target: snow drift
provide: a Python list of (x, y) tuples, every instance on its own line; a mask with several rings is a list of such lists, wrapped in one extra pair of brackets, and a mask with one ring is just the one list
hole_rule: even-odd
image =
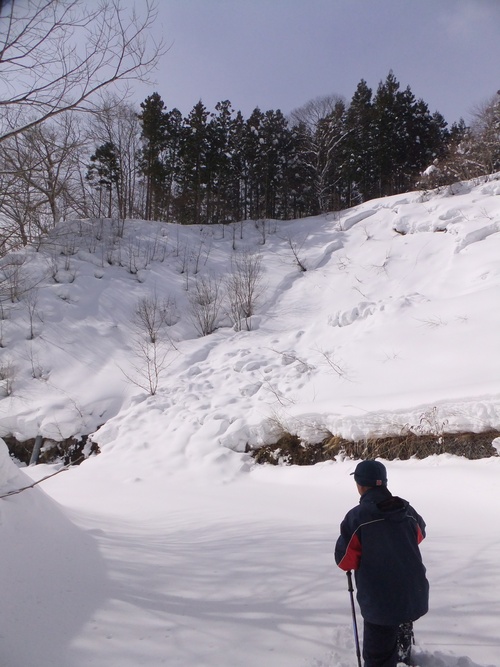
[[(3, 302), (1, 365), (0, 435), (26, 440), (40, 434), (47, 440), (91, 433), (103, 453), (28, 490), (2, 500), (2, 609), (0, 653), (4, 667), (66, 667), (191, 666), (350, 667), (355, 666), (345, 576), (334, 568), (331, 554), (341, 518), (356, 500), (350, 475), (355, 463), (345, 459), (308, 468), (256, 467), (245, 449), (269, 442), (284, 430), (316, 442), (328, 432), (352, 438), (383, 434), (435, 420), (431, 427), (479, 431), (500, 426), (500, 356), (498, 352), (500, 285), (500, 180), (493, 176), (430, 193), (418, 192), (371, 201), (350, 210), (297, 221), (247, 221), (234, 226), (202, 228), (127, 221), (122, 236), (111, 224), (83, 221), (65, 225), (38, 249), (19, 253), (4, 264), (4, 287), (15, 299)], [(388, 464), (390, 488), (408, 498), (428, 523), (428, 537), (422, 546), (431, 584), (431, 612), (418, 623), (416, 656), (420, 667), (483, 667), (500, 664), (497, 632), (500, 540), (496, 527), (500, 492), (497, 457), (473, 462), (444, 455)], [(201, 275), (223, 284), (234, 268), (230, 257), (244, 252), (260, 255), (262, 293), (246, 330), (236, 331), (223, 305), (213, 335), (201, 337), (190, 314), (191, 299)], [(141, 366), (134, 316), (139, 300), (156, 294), (173, 306), (163, 334), (166, 357), (155, 395), (139, 387)], [(55, 470), (44, 465), (17, 471), (2, 449), (0, 486), (9, 491)]]

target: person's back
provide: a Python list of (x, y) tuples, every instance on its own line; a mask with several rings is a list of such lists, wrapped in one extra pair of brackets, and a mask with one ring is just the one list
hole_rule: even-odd
[[(365, 624), (364, 658), (366, 667), (390, 667), (397, 664), (396, 644), (399, 626), (410, 624), (427, 612), (429, 587), (418, 544), (425, 538), (425, 524), (423, 520), (407, 501), (392, 495), (386, 486), (387, 481), (385, 467), (378, 461), (364, 461), (357, 466), (354, 476), (361, 496), (359, 505), (348, 512), (341, 525), (341, 534), (335, 547), (335, 559), (341, 570), (355, 570), (357, 597)], [(410, 650), (408, 646), (401, 657), (409, 659)]]

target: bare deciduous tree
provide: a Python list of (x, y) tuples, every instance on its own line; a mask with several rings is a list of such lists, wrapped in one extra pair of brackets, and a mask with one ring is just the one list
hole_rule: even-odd
[(19, 301), (20, 297), (30, 289), (27, 285), (24, 265), (27, 260), (26, 256), (20, 255), (12, 254), (1, 259), (0, 266), (0, 301), (5, 301), (9, 300), (12, 303)]
[(288, 245), (293, 255), (295, 262), (299, 268), (301, 272), (306, 272), (307, 268), (305, 264), (303, 259), (299, 256), (305, 241), (306, 237), (302, 242), (298, 242), (289, 235), (286, 239)]
[(303, 142), (303, 158), (314, 177), (314, 189), (320, 211), (326, 211), (332, 208), (332, 195), (335, 185), (335, 166), (339, 150), (349, 133), (342, 121), (345, 111), (345, 101), (341, 96), (331, 95), (313, 99), (290, 114), (291, 121)]
[[(141, 130), (139, 118), (136, 110), (132, 105), (122, 101), (115, 95), (109, 95), (104, 98), (92, 116), (89, 128), (89, 138), (94, 148), (106, 143), (113, 145), (117, 155), (119, 167), (118, 181), (113, 194), (114, 200), (113, 207), (117, 216), (123, 219), (135, 217), (141, 209), (140, 204), (140, 197), (142, 190), (139, 178), (138, 156), (141, 144)], [(96, 214), (99, 209), (94, 190), (87, 193), (85, 199), (88, 207), (83, 212), (86, 217), (100, 217), (100, 213)]]
[(209, 335), (216, 330), (221, 309), (223, 296), (221, 286), (221, 281), (219, 278), (210, 276), (197, 276), (194, 285), (194, 291), (189, 295), (190, 313), (194, 324), (198, 332), (203, 336)]
[(129, 373), (121, 369), (128, 381), (147, 392), (152, 396), (157, 393), (161, 377), (168, 365), (168, 356), (175, 347), (169, 336), (163, 332), (165, 327), (173, 323), (175, 316), (175, 303), (169, 299), (161, 300), (154, 294), (151, 296), (140, 299), (135, 310), (132, 321), (136, 331), (133, 350), (136, 362), (131, 364), (133, 372)]
[(476, 106), (471, 125), (467, 127), (463, 120), (453, 126), (447, 152), (443, 158), (437, 159), (423, 174), (418, 184), (422, 188), (433, 188), (445, 185), (452, 185), (458, 181), (489, 175), (500, 169), (500, 91), (488, 100)]
[(343, 98), (335, 94), (320, 96), (309, 101), (302, 106), (293, 110), (290, 114), (290, 118), (292, 125), (297, 126), (302, 125), (311, 132), (315, 132), (318, 124), (334, 112), (336, 106)]
[(31, 176), (32, 168), (32, 155), (22, 157), (18, 156), (19, 167), (25, 177), (19, 178), (17, 171), (8, 170), (2, 155), (0, 155), (0, 209), (2, 216), (0, 251), (0, 256), (22, 245), (27, 245), (39, 228), (44, 201), (42, 197), (29, 187), (28, 181)]
[(160, 299), (155, 292), (152, 295), (139, 299), (134, 314), (134, 324), (138, 331), (146, 334), (148, 341), (153, 344), (159, 341), (162, 331), (166, 326), (170, 326), (175, 322), (176, 316), (175, 312), (176, 308), (175, 302), (170, 298)]
[(0, 99), (0, 141), (8, 139), (68, 110), (79, 109), (92, 110), (94, 96), (112, 83), (143, 79), (156, 65), (164, 47), (153, 40), (150, 31), (155, 19), (155, 6), (151, 0), (142, 0), (141, 17), (133, 10), (127, 12), (121, 0), (102, 0), (93, 8), (84, 0), (25, 0), (8, 3), (3, 9), (0, 42), (0, 86), (3, 90)]
[(126, 379), (136, 386), (146, 391), (152, 396), (156, 394), (158, 389), (161, 377), (167, 366), (167, 360), (171, 347), (166, 345), (163, 341), (156, 341), (153, 343), (147, 340), (137, 338), (134, 352), (138, 362), (132, 364), (133, 372), (130, 374), (123, 371)]
[(0, 210), (17, 233), (20, 243), (25, 246), (37, 236), (58, 224), (73, 197), (75, 184), (78, 183), (78, 162), (83, 142), (75, 117), (70, 114), (64, 114), (54, 121), (39, 125), (0, 143), (1, 179), (4, 184), (9, 186), (4, 192), (0, 204)]
[(244, 323), (247, 330), (250, 330), (250, 318), (255, 312), (256, 305), (263, 292), (262, 277), (262, 258), (260, 254), (245, 252), (234, 254), (232, 261), (232, 272), (226, 280), (226, 287), (229, 303), (229, 315), (236, 329), (241, 330)]
[(470, 152), (480, 168), (481, 174), (489, 174), (497, 171), (500, 167), (500, 95), (498, 92), (494, 97), (476, 108), (471, 129), (473, 148)]
[(0, 362), (0, 397), (10, 396), (13, 392), (13, 385), (16, 374), (16, 368), (13, 363), (9, 360)]
[(35, 324), (36, 320), (42, 321), (42, 317), (38, 307), (38, 302), (39, 292), (38, 288), (34, 287), (25, 294), (24, 299), (29, 321), (29, 331), (28, 340), (33, 340), (36, 335), (36, 328)]

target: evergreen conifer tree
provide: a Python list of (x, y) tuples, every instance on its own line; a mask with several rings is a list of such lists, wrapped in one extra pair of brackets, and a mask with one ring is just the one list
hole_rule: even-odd
[(264, 217), (264, 213), (262, 203), (262, 194), (264, 189), (265, 167), (265, 163), (263, 157), (263, 149), (264, 139), (262, 133), (262, 128), (264, 121), (264, 115), (259, 108), (255, 108), (246, 122), (243, 137), (242, 147), (244, 158), (243, 185), (245, 200), (245, 218), (257, 219)]
[(99, 190), (100, 194), (99, 215), (104, 204), (101, 197), (103, 192), (107, 192), (107, 217), (111, 218), (113, 214), (113, 188), (115, 191), (117, 202), (117, 209), (118, 213), (122, 209), (121, 202), (120, 181), (121, 169), (116, 148), (113, 143), (109, 141), (98, 147), (90, 158), (90, 163), (87, 170), (86, 179)]
[(145, 178), (145, 199), (144, 216), (146, 220), (161, 219), (164, 202), (164, 195), (166, 191), (166, 172), (162, 158), (162, 154), (167, 144), (167, 114), (164, 103), (159, 94), (155, 92), (140, 104), (142, 111), (139, 115), (142, 126), (142, 138), (143, 146), (140, 158), (140, 169)]
[(376, 192), (376, 138), (377, 132), (374, 108), (372, 98), (372, 91), (364, 80), (361, 80), (353, 96), (346, 114), (346, 129), (348, 133), (346, 140), (346, 159), (344, 165), (345, 175), (348, 186), (348, 197), (346, 202), (348, 206), (367, 200), (374, 196)]
[(447, 142), (446, 124), (440, 114), (430, 115), (427, 104), (422, 100), (416, 100), (409, 86), (401, 92), (399, 84), (391, 70), (385, 82), (379, 84), (374, 102), (376, 133), (376, 147), (374, 153), (376, 160), (376, 167), (379, 195), (388, 195), (409, 190), (413, 187), (420, 174), (432, 161), (442, 148), (442, 144)]
[(207, 222), (206, 195), (209, 178), (208, 164), (210, 141), (208, 125), (208, 111), (200, 100), (193, 108), (188, 116), (184, 119), (181, 133), (180, 154), (180, 164), (178, 180), (177, 212), (180, 221), (189, 224), (198, 224)]
[(212, 113), (208, 126), (207, 169), (207, 222), (227, 222), (233, 219), (231, 208), (231, 195), (233, 183), (232, 159), (234, 148), (234, 127), (233, 110), (229, 101), (225, 100), (217, 104), (215, 108), (216, 113)]

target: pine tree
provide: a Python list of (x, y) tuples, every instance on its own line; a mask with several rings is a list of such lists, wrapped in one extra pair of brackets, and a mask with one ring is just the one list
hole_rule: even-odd
[(402, 92), (392, 70), (384, 83), (380, 82), (374, 102), (376, 134), (376, 143), (375, 156), (379, 195), (388, 195), (409, 190), (413, 187), (420, 174), (432, 161), (433, 157), (437, 156), (447, 140), (446, 125), (440, 114), (430, 115), (426, 102), (416, 99), (409, 86)]
[(238, 111), (232, 123), (230, 139), (230, 149), (231, 155), (229, 168), (230, 170), (230, 184), (229, 191), (227, 195), (231, 219), (235, 221), (245, 220), (248, 216), (247, 211), (247, 193), (246, 188), (248, 180), (247, 177), (248, 167), (245, 152), (246, 123), (241, 112)]
[(211, 223), (227, 222), (233, 219), (231, 208), (231, 192), (233, 188), (233, 182), (232, 160), (234, 148), (234, 125), (233, 112), (230, 101), (226, 100), (218, 103), (215, 108), (216, 113), (212, 113), (208, 126), (207, 178), (207, 221)]
[(292, 218), (299, 218), (310, 215), (314, 215), (319, 212), (316, 195), (315, 184), (315, 172), (310, 160), (308, 159), (309, 153), (310, 139), (308, 135), (308, 129), (303, 121), (301, 121), (291, 128), (291, 157), (288, 162), (288, 183), (291, 212)]
[(353, 96), (346, 114), (346, 130), (348, 134), (346, 140), (346, 159), (344, 165), (345, 176), (348, 186), (348, 198), (346, 204), (350, 206), (361, 201), (365, 201), (375, 196), (377, 171), (376, 166), (376, 135), (377, 131), (374, 108), (372, 100), (372, 91), (367, 85), (366, 81), (361, 80)]
[(260, 172), (262, 180), (261, 189), (261, 217), (272, 218), (286, 218), (288, 214), (288, 199), (287, 166), (291, 157), (289, 151), (291, 144), (291, 136), (286, 119), (280, 110), (269, 110), (264, 114), (259, 142), (260, 148)]
[(101, 215), (102, 197), (103, 192), (107, 192), (107, 217), (111, 218), (113, 214), (113, 189), (115, 191), (117, 202), (117, 210), (121, 211), (121, 190), (120, 185), (121, 169), (117, 151), (115, 145), (111, 142), (106, 142), (98, 147), (90, 158), (90, 164), (87, 169), (86, 178), (92, 185), (99, 189), (100, 194), (99, 215)]
[(242, 152), (244, 157), (243, 174), (242, 184), (245, 202), (245, 218), (257, 219), (265, 216), (262, 202), (263, 194), (264, 172), (263, 147), (264, 139), (262, 135), (262, 127), (264, 120), (264, 115), (259, 108), (255, 108), (250, 116), (245, 123), (244, 131), (242, 139)]
[(208, 170), (209, 140), (208, 119), (209, 113), (200, 100), (193, 108), (188, 117), (184, 119), (181, 132), (179, 173), (178, 178), (178, 194), (176, 202), (176, 209), (180, 221), (189, 224), (198, 224), (207, 222), (206, 212), (206, 195), (209, 176)]
[(431, 115), (427, 105), (422, 99), (414, 104), (413, 115), (408, 132), (408, 144), (406, 169), (407, 177), (402, 185), (407, 189), (412, 189), (423, 171), (436, 160), (445, 154), (449, 136), (447, 129), (447, 124), (441, 114), (437, 112)]
[(391, 69), (384, 83), (380, 81), (374, 101), (376, 129), (375, 154), (378, 196), (393, 194), (395, 190), (395, 176), (399, 167), (398, 162), (401, 152), (401, 143), (403, 139), (401, 134), (400, 117), (402, 110), (399, 106), (399, 84)]
[(163, 201), (163, 219), (169, 221), (174, 207), (178, 186), (177, 182), (181, 169), (181, 152), (183, 132), (183, 120), (181, 112), (175, 108), (165, 114), (165, 144), (161, 156), (164, 182), (162, 199)]
[(161, 219), (164, 203), (164, 195), (166, 191), (166, 173), (161, 153), (165, 150), (167, 143), (167, 114), (164, 103), (159, 94), (155, 92), (140, 104), (142, 111), (139, 115), (142, 125), (142, 137), (143, 147), (141, 152), (140, 169), (145, 178), (146, 194), (145, 199), (144, 216), (146, 220)]

